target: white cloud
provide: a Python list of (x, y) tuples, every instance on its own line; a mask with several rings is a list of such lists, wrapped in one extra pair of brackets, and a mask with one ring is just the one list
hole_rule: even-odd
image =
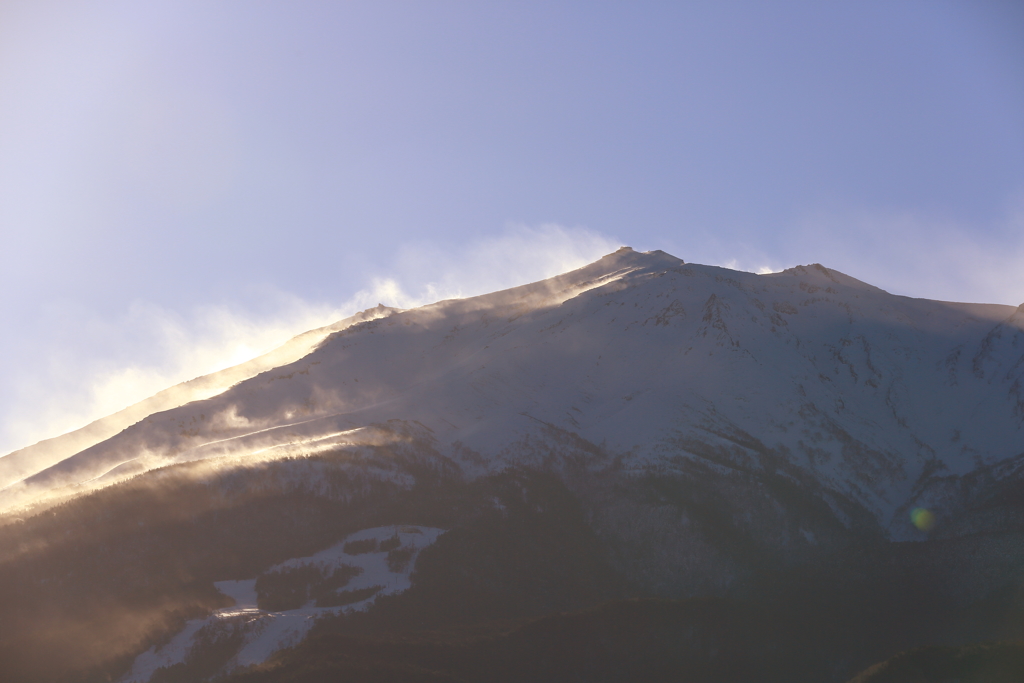
[(722, 262), (712, 262), (704, 265), (713, 265), (729, 269), (760, 274), (767, 274), (779, 272), (798, 263), (786, 266), (772, 265), (764, 265), (768, 258), (762, 255), (759, 255), (752, 258), (747, 258), (742, 260), (735, 258)]
[(446, 250), (424, 242), (403, 245), (398, 251), (393, 278), (376, 282), (375, 287), (383, 295), (392, 297), (393, 305), (405, 308), (422, 305), (443, 299), (478, 295), (540, 280), (583, 266), (623, 246), (613, 238), (579, 227), (571, 228), (549, 223), (534, 227), (522, 224), (509, 224), (500, 235), (483, 237), (456, 250)]

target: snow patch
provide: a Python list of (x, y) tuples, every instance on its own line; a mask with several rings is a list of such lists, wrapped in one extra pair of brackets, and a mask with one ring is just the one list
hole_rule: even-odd
[(275, 612), (259, 609), (255, 579), (218, 581), (214, 585), (219, 591), (235, 601), (234, 606), (218, 610), (205, 619), (189, 620), (182, 631), (160, 648), (153, 647), (136, 658), (130, 671), (120, 679), (120, 683), (146, 683), (159, 668), (187, 662), (199, 642), (197, 636), (204, 627), (233, 627), (241, 630), (242, 640), (238, 651), (218, 673), (224, 673), (261, 663), (277, 651), (298, 644), (307, 634), (318, 617), (368, 609), (379, 595), (400, 593), (411, 587), (410, 577), (420, 550), (434, 543), (445, 530), (420, 526), (397, 525), (367, 529), (351, 534), (342, 541), (312, 556), (291, 559), (269, 568), (268, 572), (313, 566), (329, 572), (346, 565), (361, 571), (339, 590), (357, 592), (382, 587), (367, 597), (347, 605), (332, 607), (318, 607), (312, 601), (297, 609)]

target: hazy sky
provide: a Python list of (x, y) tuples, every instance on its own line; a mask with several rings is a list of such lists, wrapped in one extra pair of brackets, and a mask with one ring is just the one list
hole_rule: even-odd
[(641, 250), (663, 249), (683, 259), (756, 271), (819, 262), (901, 295), (1014, 304), (1024, 303), (1024, 3), (1018, 2), (452, 2), (64, 2), (0, 0), (0, 453), (77, 426), (173, 383), (242, 359), (308, 327), (380, 302), (407, 306), (450, 295), (475, 293), (545, 277), (627, 244)]

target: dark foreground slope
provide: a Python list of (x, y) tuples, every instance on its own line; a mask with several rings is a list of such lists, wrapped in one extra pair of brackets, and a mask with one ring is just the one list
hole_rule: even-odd
[[(673, 491), (663, 481), (579, 470), (513, 469), (469, 481), (440, 466), (416, 442), (375, 454), (405, 463), (418, 481), (408, 488), (361, 476), (349, 467), (351, 454), (329, 454), (242, 470), (196, 471), (200, 464), (168, 468), (62, 505), (51, 513), (0, 529), (2, 547), (20, 549), (0, 565), (0, 656), (5, 681), (116, 681), (140, 651), (170, 638), (186, 620), (231, 603), (211, 587), (215, 580), (253, 576), (287, 558), (310, 554), (359, 528), (398, 523), (414, 523), (450, 529), (419, 557), (411, 590), (381, 598), (370, 612), (320, 621), (308, 639), (251, 672), (234, 674), (242, 681), (383, 680), (634, 680), (635, 671), (706, 681), (843, 681), (872, 664), (914, 647), (1024, 638), (1024, 604), (1020, 567), (1024, 566), (1024, 529), (1012, 528), (955, 538), (903, 543), (840, 529), (820, 545), (781, 550), (755, 526), (736, 524), (720, 534), (729, 498), (713, 488)], [(195, 681), (218, 673), (234, 653), (228, 637), (177, 666), (157, 672), (152, 681)], [(690, 561), (669, 551), (662, 521), (697, 509), (707, 513), (694, 533), (706, 539)], [(602, 519), (612, 498), (628, 501), (633, 533), (625, 534)], [(689, 583), (687, 562), (713, 565), (721, 583)], [(679, 570), (677, 582), (664, 578), (672, 566)], [(717, 575), (704, 566), (698, 576)]]
[(1013, 683), (1024, 680), (1024, 641), (979, 644), (960, 647), (925, 647), (899, 654), (866, 670), (852, 679), (849, 683)]
[[(793, 623), (793, 611), (715, 600), (667, 601), (634, 600), (607, 604), (592, 610), (540, 618), (498, 633), (477, 636), (428, 634), (377, 637), (329, 632), (318, 634), (260, 670), (229, 677), (231, 683), (305, 683), (336, 680), (412, 683), (422, 681), (536, 682), (589, 681), (788, 681), (835, 680), (838, 668), (828, 659), (835, 644), (818, 632), (816, 622)], [(927, 647), (896, 656), (851, 679), (851, 683), (1015, 683), (1024, 678), (1024, 644), (1007, 642), (963, 647)]]

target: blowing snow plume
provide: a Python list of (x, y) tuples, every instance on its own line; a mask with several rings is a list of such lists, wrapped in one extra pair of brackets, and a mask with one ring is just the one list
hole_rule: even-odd
[[(147, 399), (65, 435), (45, 440), (0, 458), (0, 496), (4, 496), (16, 506), (30, 503), (37, 491), (24, 480), (104, 441), (150, 415), (214, 396), (242, 381), (279, 366), (288, 364), (306, 355), (330, 334), (357, 323), (388, 315), (397, 310), (380, 305), (330, 325), (303, 333), (270, 352), (238, 365), (170, 387)], [(152, 456), (144, 449), (125, 462), (143, 461), (148, 464), (127, 472), (134, 474), (157, 465), (168, 464), (159, 456)], [(68, 481), (59, 484), (81, 486), (88, 484), (87, 480)], [(86, 479), (94, 480), (103, 476), (101, 472)]]
[[(338, 305), (318, 304), (272, 288), (260, 287), (246, 295), (257, 298), (259, 311), (240, 305), (204, 305), (182, 313), (139, 300), (114, 321), (78, 308), (49, 309), (35, 323), (42, 338), (14, 355), (19, 361), (0, 368), (0, 380), (8, 389), (0, 399), (0, 455), (78, 429), (146, 399), (161, 390), (256, 358), (303, 331), (326, 326), (382, 302), (389, 307), (413, 308), (440, 300), (484, 293), (550, 277), (590, 262), (618, 246), (613, 239), (584, 229), (547, 224), (537, 226), (509, 225), (504, 231), (445, 250), (429, 244), (403, 243), (380, 264), (369, 267), (373, 275), (346, 300)], [(76, 329), (70, 345), (67, 329)]]

